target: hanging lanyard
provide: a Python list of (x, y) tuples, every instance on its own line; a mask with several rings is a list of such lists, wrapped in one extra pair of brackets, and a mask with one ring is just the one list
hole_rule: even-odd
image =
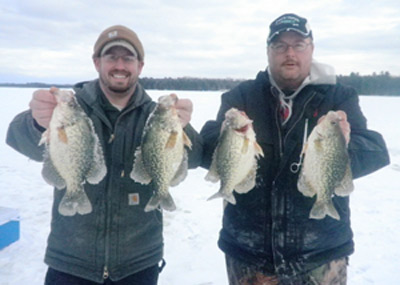
[(302, 150), (299, 157), (299, 161), (297, 162), (293, 162), (290, 166), (290, 171), (293, 173), (297, 173), (300, 169), (303, 162), (305, 150), (304, 149), (307, 142), (308, 124), (308, 117), (305, 121), (304, 133), (303, 138)]

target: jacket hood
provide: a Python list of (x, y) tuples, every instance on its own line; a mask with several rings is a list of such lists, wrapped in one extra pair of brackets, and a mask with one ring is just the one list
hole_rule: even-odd
[(311, 65), (310, 74), (306, 77), (302, 83), (292, 94), (288, 95), (285, 94), (276, 83), (274, 79), (271, 75), (269, 67), (267, 67), (267, 71), (269, 80), (275, 90), (272, 94), (275, 94), (279, 100), (282, 108), (287, 110), (287, 117), (283, 120), (282, 124), (285, 125), (289, 120), (291, 116), (292, 112), (293, 99), (300, 93), (302, 89), (308, 85), (323, 85), (321, 84), (330, 85), (336, 85), (336, 76), (334, 70), (334, 68), (326, 64), (320, 63), (313, 59)]
[[(336, 83), (336, 76), (335, 71), (333, 67), (327, 64), (321, 63), (313, 59), (311, 65), (310, 73), (308, 77), (307, 76), (301, 85), (298, 89), (298, 90), (303, 88), (307, 85), (318, 85), (322, 84), (335, 85)], [(279, 89), (275, 81), (271, 75), (270, 69), (269, 66), (267, 68), (269, 80), (270, 80), (271, 84)]]
[[(309, 84), (315, 85), (320, 84), (336, 85), (336, 76), (334, 68), (328, 64), (320, 63), (313, 59), (311, 66), (311, 68), (308, 85)], [(306, 78), (305, 82), (308, 79)]]

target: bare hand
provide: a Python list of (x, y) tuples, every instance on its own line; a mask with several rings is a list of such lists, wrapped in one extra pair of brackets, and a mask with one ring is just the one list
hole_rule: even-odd
[(41, 89), (34, 92), (31, 100), (29, 106), (32, 112), (33, 117), (38, 124), (44, 128), (48, 128), (53, 111), (57, 104), (56, 100), (53, 94), (48, 90)]
[(184, 127), (190, 122), (192, 113), (193, 111), (193, 105), (191, 100), (187, 99), (180, 99), (176, 102), (175, 107), (176, 109), (182, 125), (182, 127)]
[[(344, 136), (346, 141), (346, 144), (348, 144), (350, 140), (350, 134), (351, 130), (349, 122), (347, 120), (347, 115), (344, 111), (340, 110), (336, 111), (336, 112), (340, 117), (341, 118), (339, 124), (339, 125)], [(325, 115), (320, 118), (319, 117), (318, 123), (320, 123), (325, 117)]]

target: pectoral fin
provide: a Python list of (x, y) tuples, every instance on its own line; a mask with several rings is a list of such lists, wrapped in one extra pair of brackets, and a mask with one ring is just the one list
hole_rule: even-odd
[(175, 147), (178, 137), (178, 132), (174, 131), (172, 131), (169, 137), (165, 146), (166, 149), (170, 149)]
[(64, 127), (59, 127), (58, 129), (57, 127), (58, 137), (61, 143), (62, 142), (66, 144), (68, 143), (68, 138)]
[(242, 154), (246, 154), (248, 152), (249, 144), (250, 143), (249, 139), (245, 138), (242, 148), (241, 154), (242, 152)]

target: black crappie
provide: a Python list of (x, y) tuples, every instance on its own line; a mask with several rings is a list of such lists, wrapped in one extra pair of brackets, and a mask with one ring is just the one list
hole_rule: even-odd
[(77, 102), (73, 92), (69, 91), (62, 91), (55, 88), (51, 88), (50, 92), (54, 95), (57, 101), (57, 105), (54, 110), (49, 127), (43, 134), (40, 144), (45, 143), (45, 148), (44, 161), (42, 171), (42, 175), (46, 182), (54, 186), (58, 189), (66, 188), (66, 192), (59, 205), (59, 213), (66, 216), (72, 216), (77, 213), (82, 215), (87, 214), (92, 212), (92, 206), (84, 190), (84, 184), (86, 181), (92, 184), (97, 184), (104, 178), (107, 172), (102, 149), (92, 123)]
[(298, 181), (298, 190), (304, 195), (310, 197), (317, 195), (316, 201), (311, 210), (309, 217), (313, 219), (323, 219), (327, 214), (335, 219), (340, 220), (340, 216), (335, 207), (332, 201), (333, 195), (343, 196), (347, 196), (354, 190), (350, 165), (346, 142), (339, 124), (341, 118), (335, 111), (330, 111), (326, 116), (312, 131), (307, 141), (304, 151), (304, 160)]
[(183, 130), (175, 106), (178, 99), (174, 93), (170, 95), (162, 96), (158, 99), (158, 104), (147, 120), (142, 137), (141, 146), (135, 151), (135, 160), (130, 177), (137, 182), (148, 185), (151, 181), (154, 189), (154, 193), (145, 208), (146, 212), (152, 211), (160, 205), (163, 209), (171, 211), (176, 209), (175, 204), (169, 192), (169, 186), (176, 186), (187, 177), (188, 161), (188, 157), (185, 145), (191, 149), (191, 142)]
[(232, 204), (236, 204), (236, 200), (233, 194), (234, 190), (239, 193), (246, 193), (255, 187), (257, 160), (258, 156), (263, 156), (263, 151), (256, 141), (256, 135), (253, 129), (252, 122), (245, 113), (234, 108), (232, 108), (225, 113), (225, 119), (222, 125), (220, 135), (217, 146), (214, 152), (212, 162), (209, 171), (204, 179), (215, 183), (220, 180), (220, 188), (218, 192), (209, 198), (210, 199), (221, 197)]

